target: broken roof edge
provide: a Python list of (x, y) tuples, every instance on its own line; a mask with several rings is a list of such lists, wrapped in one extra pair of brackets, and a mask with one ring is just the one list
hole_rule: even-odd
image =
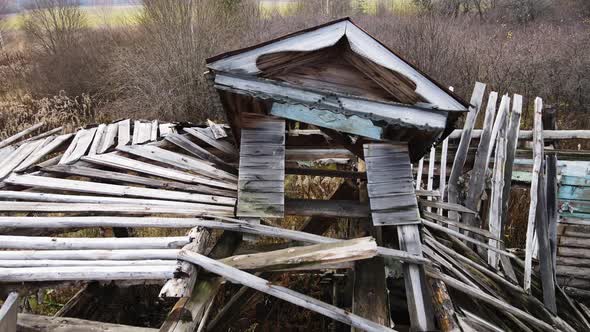
[[(207, 67), (215, 71), (232, 71), (238, 69), (246, 73), (255, 74), (259, 72), (255, 59), (262, 55), (283, 51), (312, 51), (329, 47), (345, 36), (351, 42), (351, 46), (354, 52), (363, 57), (378, 64), (407, 76), (417, 83), (416, 92), (427, 99), (437, 98), (442, 103), (441, 107), (448, 110), (466, 111), (470, 104), (438, 82), (374, 37), (354, 23), (348, 16), (344, 18), (282, 36), (268, 41), (240, 49), (220, 54), (206, 60)], [(330, 33), (332, 36), (312, 36), (314, 42), (300, 43), (294, 47), (269, 47), (270, 45), (285, 41), (292, 38), (299, 37), (305, 34), (319, 31), (323, 29), (322, 34)], [(246, 68), (229, 68), (221, 66), (230, 58), (253, 51), (260, 48), (269, 48), (259, 54), (249, 54), (255, 61), (243, 62), (241, 66)], [(371, 46), (380, 56), (365, 53), (363, 50)], [(330, 26), (334, 29), (327, 30)]]

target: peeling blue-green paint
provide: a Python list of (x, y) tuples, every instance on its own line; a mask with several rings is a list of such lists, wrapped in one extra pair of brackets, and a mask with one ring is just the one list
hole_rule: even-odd
[(372, 121), (355, 115), (349, 116), (331, 111), (320, 109), (314, 109), (301, 105), (274, 103), (270, 113), (276, 116), (315, 125), (320, 127), (332, 129), (338, 131), (375, 139), (383, 139), (383, 130), (381, 127), (374, 125)]

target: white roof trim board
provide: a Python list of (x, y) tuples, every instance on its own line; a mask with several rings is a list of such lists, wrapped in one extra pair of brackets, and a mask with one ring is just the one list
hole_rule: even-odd
[(414, 82), (417, 86), (416, 91), (426, 100), (440, 110), (453, 111), (464, 111), (465, 107), (448, 93), (396, 55), (350, 21), (346, 20), (290, 37), (250, 50), (209, 63), (208, 67), (216, 71), (237, 73), (249, 75), (256, 75), (261, 72), (256, 65), (256, 61), (260, 56), (273, 53), (289, 51), (312, 51), (332, 46), (338, 42), (343, 36), (347, 38), (352, 50), (359, 55), (387, 68), (403, 74)]

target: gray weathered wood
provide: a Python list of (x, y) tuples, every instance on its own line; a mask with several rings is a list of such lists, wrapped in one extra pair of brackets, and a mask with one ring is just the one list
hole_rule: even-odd
[(528, 313), (510, 305), (510, 304), (495, 298), (478, 289), (476, 289), (449, 276), (447, 276), (441, 273), (435, 273), (429, 269), (428, 276), (442, 280), (448, 286), (458, 291), (478, 299), (501, 310), (504, 310), (514, 315), (519, 318), (524, 320), (544, 331), (555, 331), (554, 327), (541, 320), (536, 318)]
[(0, 211), (27, 212), (60, 212), (64, 213), (71, 212), (117, 212), (123, 214), (139, 215), (162, 214), (190, 215), (197, 216), (207, 214), (233, 215), (233, 207), (216, 205), (194, 203), (191, 207), (168, 205), (138, 204), (103, 204), (81, 203), (55, 203), (33, 202), (0, 202)]
[[(0, 217), (0, 227), (29, 228), (51, 228), (55, 229), (66, 228), (111, 227), (144, 227), (167, 228), (191, 228), (199, 226), (209, 228), (240, 232), (262, 236), (276, 237), (308, 243), (331, 243), (341, 241), (337, 239), (297, 231), (262, 225), (248, 223), (237, 219), (221, 217), (215, 217), (227, 222), (222, 222), (193, 218), (166, 218), (144, 217), (139, 218), (127, 217), (67, 217)], [(401, 250), (378, 247), (379, 255), (401, 260), (409, 263), (422, 264), (429, 261), (421, 257)], [(0, 259), (6, 259), (13, 256), (8, 252), (0, 252)]]
[(89, 129), (82, 129), (78, 131), (72, 142), (61, 158), (58, 164), (71, 164), (77, 161), (86, 154), (92, 142), (96, 132), (97, 127)]
[[(470, 103), (471, 105), (465, 121), (464, 127), (461, 135), (461, 139), (454, 160), (448, 184), (448, 203), (459, 203), (459, 180), (462, 175), (465, 162), (467, 158), (467, 153), (471, 140), (471, 133), (474, 127), (482, 102), (486, 85), (478, 82), (475, 84)], [(449, 213), (449, 217), (456, 220), (458, 219), (458, 215), (452, 211)]]
[(4, 300), (4, 302), (0, 308), (0, 331), (5, 332), (17, 332), (17, 315), (19, 308), (18, 293), (10, 293), (7, 299)]
[(239, 153), (232, 144), (225, 141), (219, 140), (214, 139), (203, 133), (203, 131), (198, 128), (184, 128), (185, 131), (200, 140), (221, 151), (227, 155), (231, 156), (235, 156)]
[(189, 239), (187, 236), (175, 237), (140, 237), (118, 238), (84, 238), (40, 237), (0, 235), (0, 248), (5, 249), (36, 250), (65, 250), (118, 249), (162, 249), (179, 248), (189, 243)]
[(131, 143), (131, 121), (132, 120), (128, 119), (127, 120), (123, 120), (118, 122), (118, 136), (117, 147), (126, 145)]
[(19, 331), (36, 332), (86, 332), (90, 331), (95, 332), (157, 332), (157, 329), (130, 326), (85, 320), (75, 318), (55, 317), (36, 315), (22, 313), (18, 315), (18, 325)]
[(57, 190), (78, 192), (108, 195), (126, 197), (144, 197), (160, 199), (178, 200), (180, 201), (226, 205), (233, 206), (235, 203), (235, 199), (229, 197), (215, 196), (167, 190), (136, 187), (130, 186), (115, 185), (103, 183), (74, 180), (62, 179), (31, 175), (13, 175), (4, 180), (7, 183), (29, 187), (42, 188)]
[(189, 184), (177, 181), (163, 180), (146, 176), (133, 175), (125, 173), (121, 173), (112, 171), (101, 170), (89, 167), (74, 165), (56, 165), (43, 168), (43, 172), (47, 172), (86, 177), (92, 179), (107, 181), (115, 181), (119, 183), (126, 183), (137, 184), (149, 187), (171, 190), (176, 190), (188, 192), (196, 192), (222, 196), (231, 197), (237, 197), (237, 192), (231, 190), (219, 189), (207, 186), (196, 184)]
[(183, 182), (200, 184), (223, 188), (236, 190), (238, 186), (234, 183), (230, 183), (222, 181), (214, 180), (210, 178), (181, 171), (128, 158), (127, 158), (115, 153), (107, 153), (102, 155), (88, 156), (84, 157), (83, 160), (96, 164), (122, 169), (130, 170), (142, 173)]
[(520, 124), (520, 120), (522, 112), (522, 96), (517, 94), (513, 95), (512, 110), (507, 131), (507, 137), (506, 158), (504, 174), (504, 186), (502, 194), (503, 203), (502, 208), (502, 218), (500, 227), (501, 235), (505, 235), (504, 227), (507, 223), (508, 212), (512, 182), (513, 166), (519, 139)]
[(502, 97), (501, 102), (498, 108), (498, 113), (494, 122), (491, 134), (491, 139), (489, 143), (490, 145), (487, 151), (487, 159), (489, 160), (494, 149), (496, 142), (501, 130), (506, 128), (507, 122), (507, 118), (509, 114), (510, 110), (510, 99), (507, 94)]
[(43, 259), (39, 260), (0, 260), (0, 268), (40, 267), (57, 267), (80, 266), (165, 266), (163, 265), (177, 266), (177, 261), (175, 260), (147, 259), (149, 260), (106, 260), (102, 259), (98, 260), (47, 260)]
[(535, 131), (534, 146), (534, 160), (532, 172), (533, 174), (531, 182), (530, 196), (531, 200), (529, 208), (525, 248), (525, 257), (524, 280), (523, 282), (524, 288), (527, 292), (531, 292), (531, 281), (533, 250), (534, 245), (533, 241), (535, 237), (534, 235), (536, 226), (537, 207), (539, 195), (537, 191), (545, 189), (539, 187), (539, 177), (542, 170), (542, 166), (544, 157), (543, 154), (544, 146), (542, 132), (542, 100), (538, 96), (535, 100), (534, 131)]
[[(186, 262), (179, 261), (179, 270), (183, 272), (174, 278), (167, 281), (160, 291), (159, 297), (164, 298), (174, 297), (177, 298), (182, 297), (189, 298), (196, 283), (197, 271), (193, 265)], [(202, 227), (196, 227), (190, 231), (189, 236), (191, 240), (190, 244), (185, 245), (183, 249), (193, 251), (199, 253), (204, 254), (207, 247), (208, 238), (211, 236), (210, 232), (206, 229)]]
[(97, 153), (100, 154), (104, 153), (110, 148), (115, 145), (119, 126), (117, 123), (112, 123), (107, 125), (106, 131), (104, 135), (104, 139), (103, 139), (101, 144), (100, 145), (97, 149)]
[(124, 146), (116, 148), (120, 151), (165, 164), (212, 178), (230, 182), (237, 182), (237, 177), (234, 175), (221, 170), (215, 167), (209, 162), (201, 160), (182, 154), (177, 153), (152, 145), (142, 145)]
[[(412, 178), (411, 165), (409, 159), (407, 145), (403, 144), (364, 144), (364, 152), (368, 182), (367, 186), (372, 218), (374, 226), (413, 224), (419, 223), (419, 216), (415, 191), (411, 183)], [(389, 171), (393, 166), (394, 170)]]
[(44, 143), (44, 139), (23, 144), (6, 157), (3, 161), (0, 161), (0, 180), (7, 176), (33, 153), (34, 153), (37, 148)]
[[(251, 115), (247, 117), (243, 115), (240, 145), (239, 181), (244, 185), (239, 186), (238, 193), (237, 216), (244, 217), (284, 217), (284, 209), (285, 146), (285, 120)], [(262, 181), (266, 183), (272, 183), (274, 187), (255, 186)], [(266, 182), (265, 178), (274, 180), (271, 182)]]
[(308, 296), (296, 292), (284, 287), (271, 284), (266, 280), (234, 268), (202, 255), (186, 251), (183, 251), (178, 255), (183, 259), (200, 266), (206, 270), (219, 275), (234, 283), (242, 284), (294, 304), (319, 313), (333, 319), (363, 330), (370, 331), (393, 331), (393, 330), (331, 305), (325, 303)]
[[(496, 112), (497, 92), (489, 92), (488, 101), (485, 114), (483, 126), (483, 132), (477, 149), (473, 169), (469, 181), (464, 206), (472, 210), (478, 211), (481, 197), (485, 189), (490, 153), (488, 152), (494, 145), (489, 143), (492, 139), (492, 129)], [(466, 213), (462, 215), (462, 222), (475, 227), (480, 227), (481, 222), (477, 220), (475, 215)], [(504, 107), (506, 104), (505, 100), (506, 96), (504, 96), (499, 107)], [(502, 108), (499, 112), (503, 112)]]
[(176, 267), (172, 265), (154, 266), (121, 266), (109, 267), (101, 266), (99, 267), (93, 266), (90, 261), (88, 266), (50, 267), (5, 268), (0, 268), (0, 282), (36, 282), (40, 281), (97, 280), (163, 280), (171, 278), (174, 274)]
[(106, 133), (107, 128), (107, 124), (100, 124), (97, 128), (92, 143), (88, 152), (89, 155), (93, 155), (97, 153), (98, 150), (102, 145), (104, 141)]
[(207, 150), (203, 148), (191, 141), (183, 135), (171, 133), (166, 136), (165, 140), (180, 147), (186, 151), (199, 158), (210, 162), (214, 164), (221, 169), (232, 174), (237, 174), (236, 168), (232, 165), (224, 161)]
[(40, 145), (40, 148), (35, 151), (24, 160), (18, 167), (13, 170), (18, 173), (27, 169), (38, 162), (42, 159), (56, 150), (69, 140), (72, 138), (73, 134), (64, 134), (66, 135), (61, 135), (52, 139), (48, 143)]

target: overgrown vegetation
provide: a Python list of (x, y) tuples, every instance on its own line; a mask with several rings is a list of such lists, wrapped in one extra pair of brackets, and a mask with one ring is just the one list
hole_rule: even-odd
[[(520, 93), (527, 97), (542, 96), (547, 103), (567, 112), (588, 110), (590, 94), (590, 23), (587, 0), (567, 0), (517, 1), (509, 0), (416, 0), (401, 2), (413, 8), (400, 14), (399, 3), (391, 1), (304, 1), (282, 14), (269, 8), (262, 9), (254, 0), (231, 0), (223, 1), (203, 0), (181, 1), (145, 0), (133, 24), (89, 26), (86, 11), (81, 9), (74, 0), (32, 0), (30, 9), (24, 14), (22, 31), (3, 30), (4, 50), (0, 56), (0, 96), (13, 102), (26, 95), (36, 99), (57, 95), (80, 96), (87, 93), (99, 105), (97, 112), (111, 118), (128, 116), (169, 120), (198, 120), (221, 117), (214, 94), (204, 76), (206, 58), (220, 52), (244, 46), (347, 15), (382, 41), (440, 81), (455, 87), (459, 94), (468, 98), (474, 81), (483, 81), (500, 92)], [(530, 123), (530, 116), (525, 113), (525, 123)], [(12, 112), (3, 106), (0, 113)]]

